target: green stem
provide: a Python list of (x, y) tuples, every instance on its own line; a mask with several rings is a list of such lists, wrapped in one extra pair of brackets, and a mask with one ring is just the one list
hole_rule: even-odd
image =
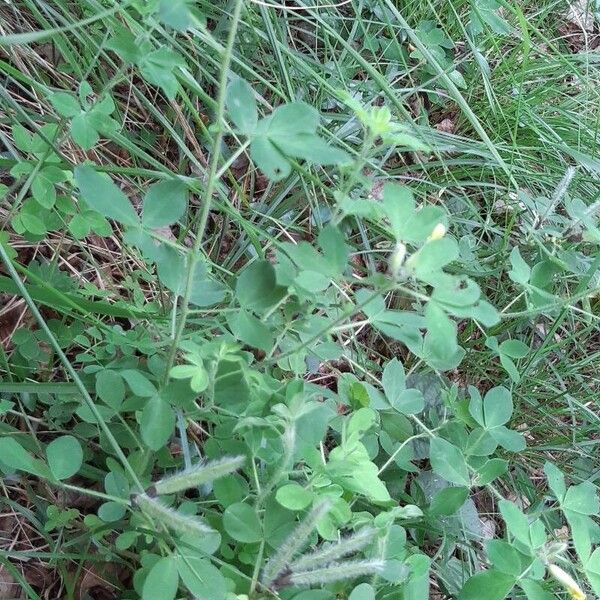
[(208, 177), (203, 196), (194, 244), (188, 256), (185, 288), (182, 300), (181, 315), (175, 333), (168, 357), (164, 376), (163, 385), (168, 381), (169, 372), (175, 360), (177, 349), (181, 340), (189, 313), (189, 306), (193, 285), (194, 275), (200, 256), (202, 243), (206, 229), (213, 195), (218, 180), (217, 174), (224, 129), (223, 124), (224, 119), (227, 78), (243, 4), (242, 0), (236, 0), (227, 43), (223, 51), (219, 80), (219, 86), (215, 119), (217, 130), (213, 142)]
[(256, 589), (260, 572), (264, 550), (265, 542), (263, 538), (260, 543), (259, 549), (256, 560), (253, 573), (252, 580), (250, 586), (249, 592), (249, 596), (252, 597)]

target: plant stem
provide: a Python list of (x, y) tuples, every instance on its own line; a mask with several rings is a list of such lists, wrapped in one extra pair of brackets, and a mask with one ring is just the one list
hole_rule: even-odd
[(182, 299), (181, 316), (176, 328), (167, 361), (163, 382), (163, 387), (168, 380), (170, 370), (174, 362), (179, 344), (184, 331), (189, 312), (189, 306), (193, 285), (195, 271), (199, 261), (202, 243), (206, 229), (213, 195), (218, 180), (217, 173), (224, 128), (223, 124), (225, 111), (225, 105), (227, 78), (243, 4), (242, 0), (236, 0), (227, 43), (223, 51), (220, 72), (215, 121), (217, 129), (213, 140), (208, 177), (204, 192), (193, 246), (187, 257), (187, 267), (185, 287)]

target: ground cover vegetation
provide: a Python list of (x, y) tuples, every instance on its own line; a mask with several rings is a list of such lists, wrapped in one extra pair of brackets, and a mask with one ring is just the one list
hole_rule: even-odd
[(594, 0), (353, 0), (340, 3), (243, 0), (17, 0), (0, 6), (0, 598), (268, 600), (584, 599), (600, 595), (600, 537), (598, 500), (600, 211), (598, 3)]

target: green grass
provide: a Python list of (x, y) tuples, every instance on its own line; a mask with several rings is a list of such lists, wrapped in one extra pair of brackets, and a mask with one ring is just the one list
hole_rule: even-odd
[[(133, 3), (25, 0), (0, 7), (0, 250), (0, 422), (2, 509), (15, 543), (0, 542), (0, 580), (17, 581), (28, 597), (77, 597), (86, 571), (105, 560), (119, 598), (175, 598), (143, 581), (175, 582), (184, 598), (206, 580), (205, 598), (238, 598), (458, 598), (545, 598), (520, 583), (535, 580), (545, 594), (568, 594), (544, 569), (552, 562), (566, 568), (592, 597), (600, 592), (600, 557), (591, 553), (600, 541), (596, 516), (599, 362), (598, 101), (597, 23), (584, 35), (565, 19), (568, 2), (354, 0), (344, 6), (302, 10), (276, 9), (249, 2), (191, 2), (198, 14), (190, 17), (184, 2), (156, 3), (177, 10), (189, 27), (177, 32), (166, 13)], [(288, 130), (275, 153), (291, 173), (269, 181), (254, 147), (260, 133), (242, 128), (226, 94), (236, 75), (250, 83), (261, 119), (285, 103), (304, 102), (319, 111), (318, 137), (350, 158), (344, 167), (316, 158), (318, 140), (293, 155), (296, 132)], [(172, 505), (199, 517), (222, 538), (200, 546), (134, 501), (152, 482), (201, 460), (241, 454), (247, 458), (241, 472), (168, 498)], [(303, 575), (311, 590), (291, 585), (284, 575), (268, 586), (261, 574), (296, 526), (298, 550), (365, 527), (375, 527), (375, 539), (341, 562), (340, 573)], [(516, 452), (498, 446), (484, 456), (508, 461), (508, 468), (485, 486), (472, 479), (483, 467), (466, 438), (479, 435), (469, 385), (484, 393), (497, 386), (507, 387), (514, 406), (509, 427), (525, 436), (526, 448)], [(99, 140), (84, 148), (50, 94), (77, 91), (81, 81), (88, 81), (96, 100), (110, 96), (115, 108), (99, 120)], [(406, 186), (435, 217), (422, 239), (398, 239), (380, 187), (392, 182)], [(147, 190), (160, 181), (181, 190), (185, 210), (167, 209), (166, 228), (132, 225), (111, 212), (124, 193), (135, 214), (141, 214)], [(487, 327), (470, 302), (460, 315), (446, 306), (436, 318), (427, 312), (452, 275), (474, 281), (499, 314)], [(396, 357), (403, 364), (409, 389), (419, 389), (427, 407), (407, 413), (384, 409), (385, 369)], [(437, 334), (433, 348), (420, 351), (368, 310), (372, 296), (384, 297), (385, 307)], [(428, 274), (410, 265), (437, 243), (426, 238), (438, 220), (448, 221), (446, 242), (457, 241), (457, 258)], [(350, 472), (380, 474), (369, 490), (329, 471), (337, 453), (352, 457), (350, 432), (362, 418), (368, 423), (355, 441), (364, 451)], [(362, 118), (342, 97), (346, 91), (365, 109), (386, 107), (406, 138), (398, 145), (373, 133), (373, 115)], [(65, 435), (84, 453), (73, 478), (56, 477), (46, 448)], [(511, 500), (547, 530), (544, 543), (526, 545), (501, 508), (500, 498)], [(443, 518), (432, 509), (438, 479), (469, 490), (468, 502)], [(543, 475), (547, 461), (557, 466), (583, 497), (578, 518)], [(528, 351), (515, 361), (518, 378), (511, 378), (485, 339), (523, 341)], [(154, 80), (143, 60), (158, 47), (177, 53), (183, 67)], [(339, 492), (336, 517), (321, 517), (316, 533), (301, 529), (310, 505)], [(94, 200), (77, 168), (87, 160), (116, 184)], [(518, 551), (518, 573), (505, 573), (486, 541), (507, 539)], [(38, 175), (47, 167), (63, 173), (56, 183), (58, 199), (46, 210), (41, 207)], [(128, 30), (142, 53), (132, 60), (108, 41)], [(292, 481), (301, 485), (311, 499), (285, 503), (277, 492)], [(454, 445), (445, 468), (429, 452), (432, 439)], [(346, 562), (381, 557), (389, 560), (384, 574)], [(379, 215), (349, 215), (347, 205), (367, 198)], [(533, 272), (525, 284), (515, 276), (515, 247)], [(402, 241), (409, 245), (403, 272), (389, 272)], [(344, 265), (318, 273), (328, 246)], [(18, 126), (41, 136), (37, 148), (24, 149)], [(449, 471), (466, 456), (467, 485)], [(180, 378), (171, 366), (191, 365), (198, 379)], [(28, 577), (23, 558), (48, 575), (45, 580)], [(464, 358), (453, 360), (454, 322)], [(416, 505), (423, 514), (395, 514), (397, 506)], [(303, 240), (320, 253), (293, 255)], [(570, 528), (565, 547), (554, 545), (564, 524)], [(102, 390), (98, 373), (108, 370), (116, 377)], [(490, 567), (498, 588), (495, 593), (480, 568)], [(305, 108), (284, 124), (292, 127), (308, 116)], [(392, 501), (377, 498), (377, 485), (387, 486)], [(560, 184), (571, 166), (575, 172), (566, 190)], [(194, 300), (211, 288), (216, 301)], [(72, 216), (91, 229), (79, 235)], [(485, 23), (474, 32), (474, 9)], [(65, 520), (52, 518), (47, 507), (56, 507)], [(325, 423), (320, 441), (309, 437)]]

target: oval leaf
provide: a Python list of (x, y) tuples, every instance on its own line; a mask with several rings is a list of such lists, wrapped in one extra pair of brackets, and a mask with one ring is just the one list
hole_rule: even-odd
[(179, 581), (179, 577), (176, 560), (172, 557), (165, 557), (156, 562), (148, 574), (144, 583), (142, 595), (143, 600), (173, 600), (177, 592)]
[(139, 224), (139, 218), (128, 198), (107, 175), (98, 173), (91, 165), (80, 165), (74, 169), (75, 180), (81, 192), (81, 196), (90, 208), (98, 212), (105, 217), (126, 225), (135, 226)]
[(149, 228), (158, 228), (170, 225), (177, 222), (184, 213), (187, 206), (187, 188), (185, 184), (178, 180), (172, 180), (168, 181), (163, 181), (150, 186), (144, 199), (143, 208), (142, 221), (143, 225)]
[(223, 514), (223, 525), (226, 532), (235, 540), (246, 543), (254, 543), (260, 541), (263, 535), (261, 524), (253, 508), (249, 505), (241, 502), (230, 505)]
[(461, 486), (470, 487), (470, 480), (467, 465), (463, 454), (460, 449), (444, 439), (437, 437), (431, 440), (430, 447), (430, 461), (434, 472), (442, 477), (447, 481)]
[(175, 414), (171, 407), (167, 402), (157, 395), (149, 399), (142, 412), (141, 419), (141, 429), (142, 439), (151, 450), (158, 450), (166, 444), (170, 437), (175, 426)]
[(74, 437), (69, 435), (65, 435), (54, 440), (47, 446), (46, 451), (47, 460), (51, 471), (55, 478), (59, 480), (67, 479), (78, 472), (83, 462), (83, 450), (78, 440)]

